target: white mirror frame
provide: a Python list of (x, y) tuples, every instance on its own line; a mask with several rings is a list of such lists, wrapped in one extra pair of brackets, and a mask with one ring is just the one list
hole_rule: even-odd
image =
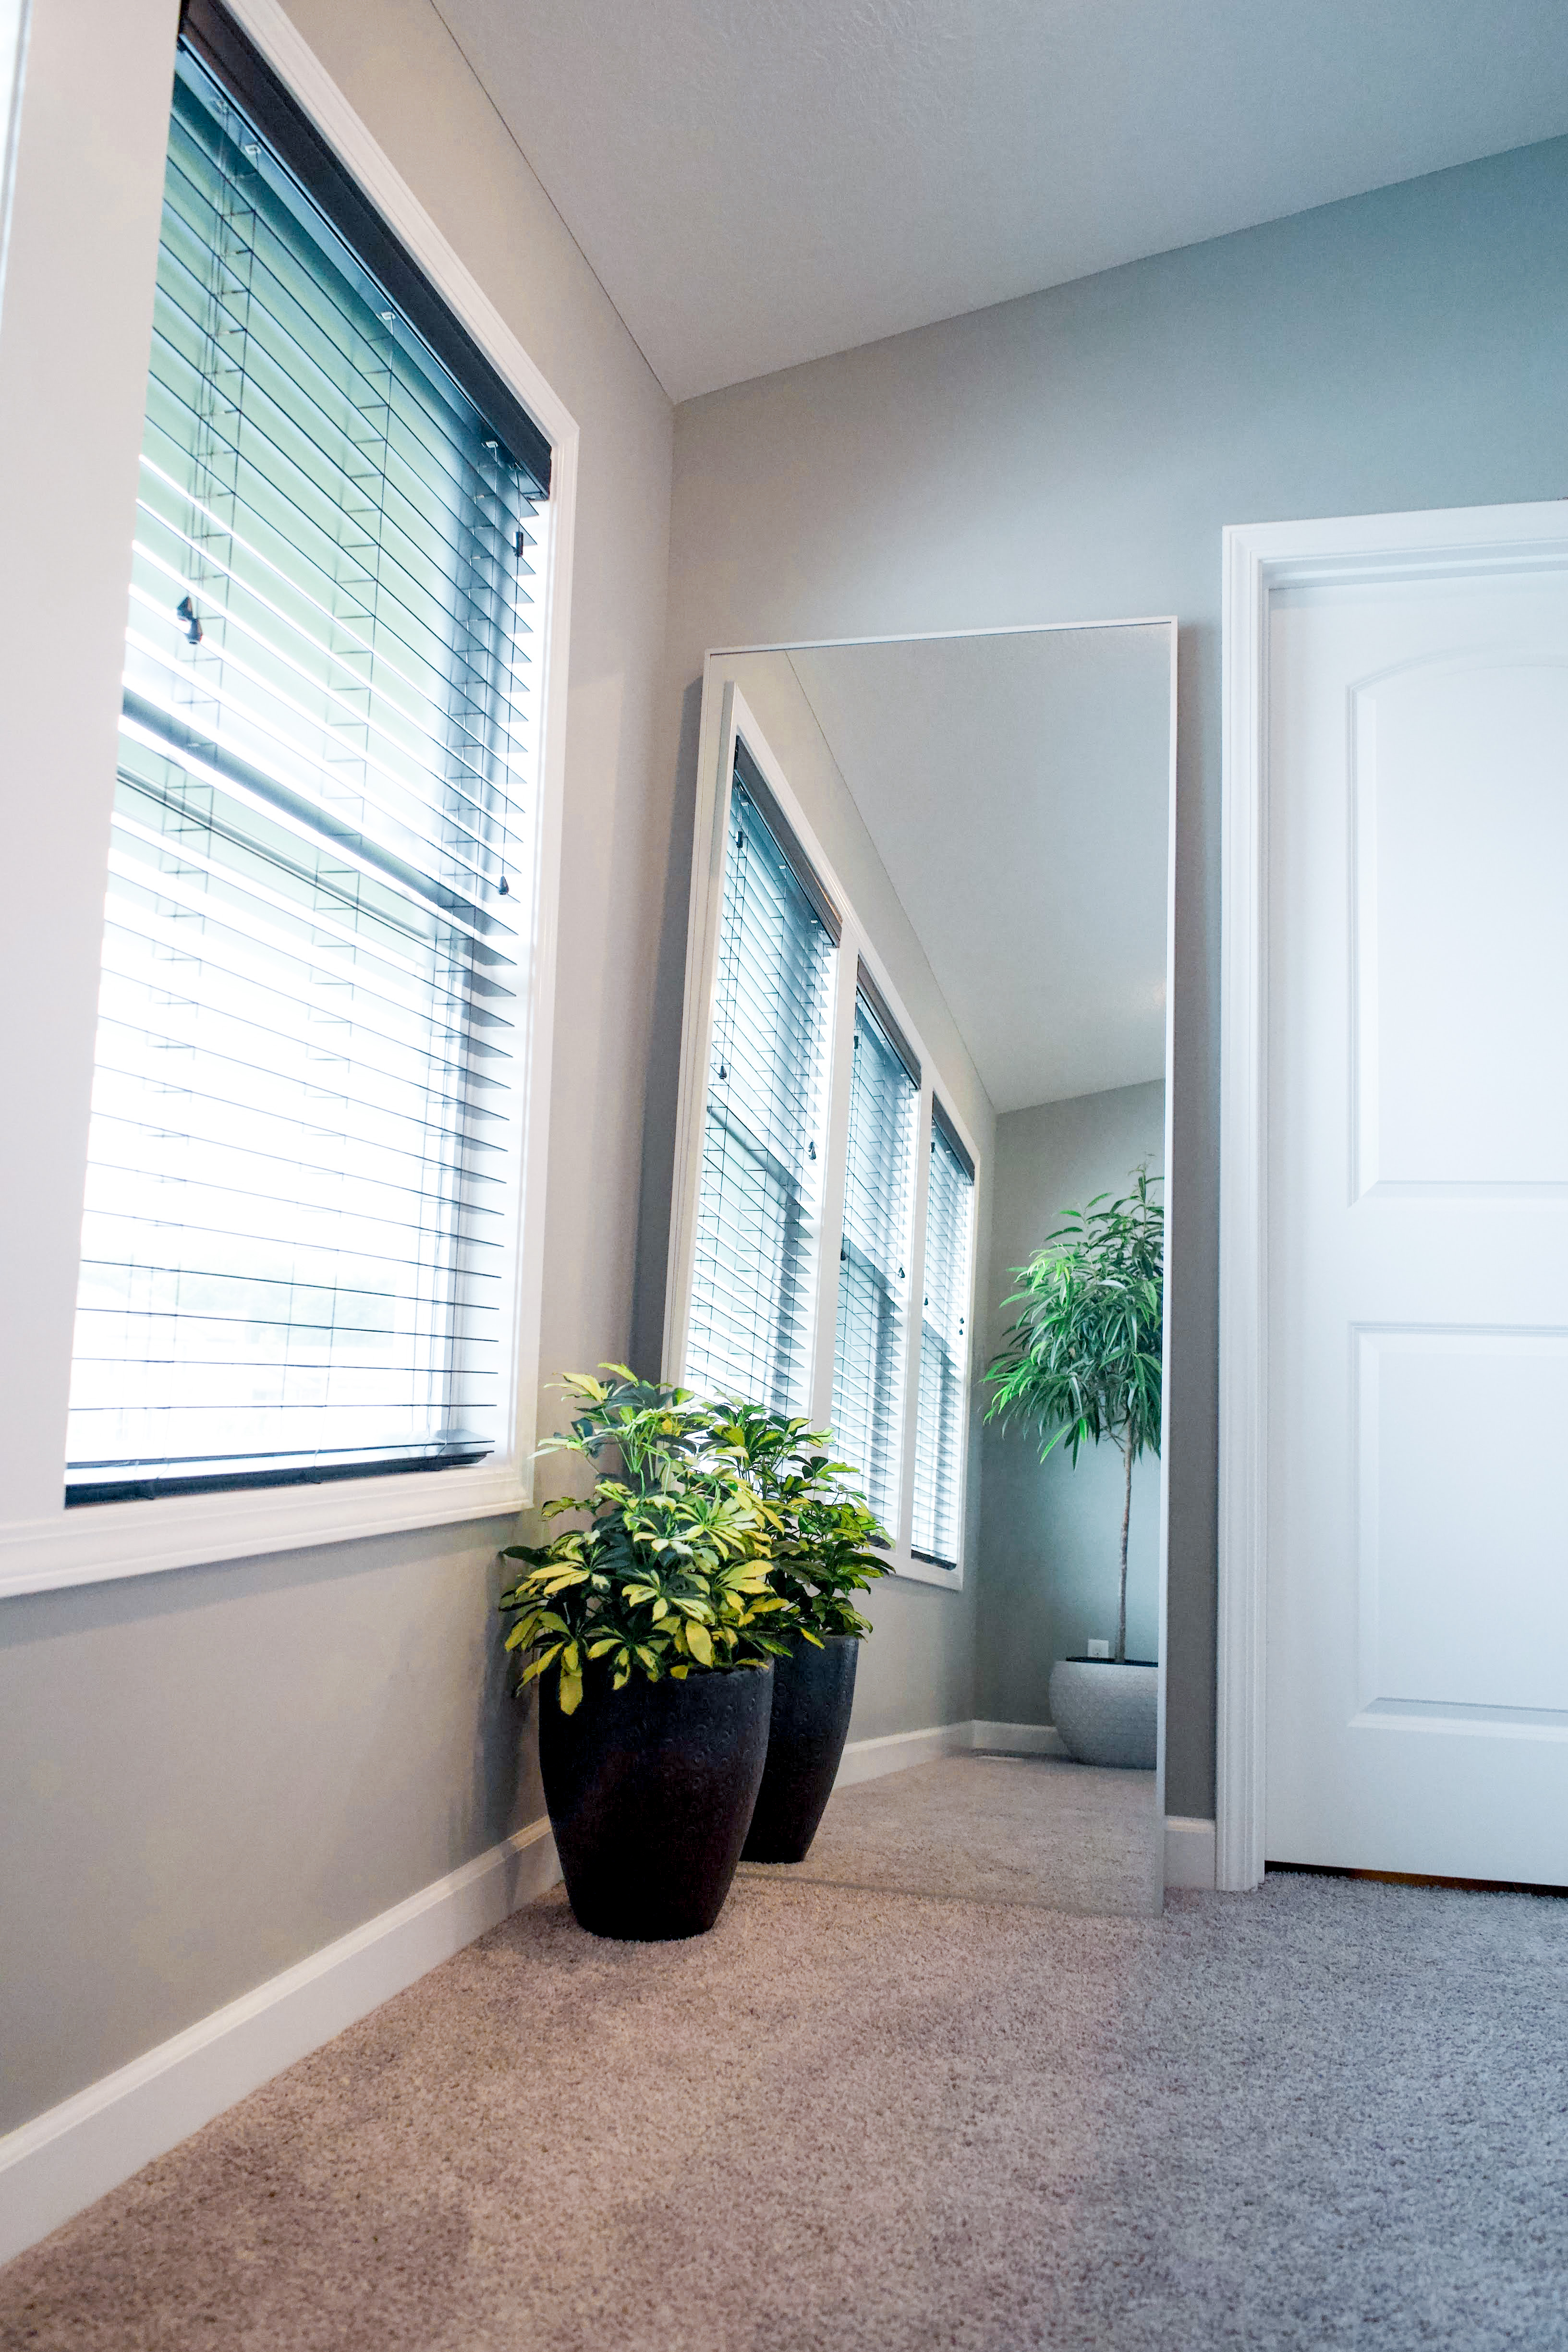
[[(731, 681), (716, 696), (721, 665), (743, 656), (862, 645), (944, 641), (963, 636), (1037, 635), (1093, 628), (1163, 628), (1168, 634), (1168, 740), (1164, 1053), (1164, 1202), (1166, 1215), (1166, 1299), (1163, 1347), (1163, 1433), (1161, 1452), (1158, 1550), (1159, 1686), (1155, 1807), (1163, 1826), (1166, 1885), (1209, 1887), (1215, 1883), (1214, 1822), (1194, 1818), (1173, 1820), (1166, 1814), (1166, 1751), (1172, 1318), (1170, 1310), (1173, 1187), (1175, 888), (1178, 824), (1178, 617), (1170, 614), (1100, 620), (1015, 625), (994, 629), (927, 631), (711, 649), (704, 658), (701, 705), (663, 1360), (665, 1379), (679, 1380), (684, 1360), (707, 1076), (710, 1009), (722, 877), (722, 856), (736, 730), (736, 705), (750, 719)], [(775, 761), (763, 771), (806, 851), (845, 909), (847, 938), (852, 910)], [(923, 1256), (924, 1161), (930, 1155), (929, 1056), (922, 1051), (921, 1178), (913, 1242), (918, 1269)], [(824, 1339), (819, 1292), (816, 1362), (823, 1420), (830, 1419), (833, 1334), (830, 1323)], [(961, 1590), (965, 1564), (963, 1548), (956, 1575), (909, 1559), (907, 1540), (894, 1558), (900, 1575)], [(971, 1234), (971, 1351), (966, 1395), (972, 1397), (979, 1321), (973, 1310), (978, 1273), (976, 1218)], [(900, 1022), (904, 1013), (874, 950), (866, 958)], [(841, 1171), (848, 1101), (844, 1088), (843, 1139), (829, 1129), (829, 1178), (836, 1147)], [(837, 1223), (820, 1243), (828, 1270), (836, 1263)], [(914, 1344), (906, 1392), (918, 1402), (918, 1347)], [(842, 1003), (836, 1014), (835, 1054), (845, 1033)], [(761, 738), (747, 725), (747, 744), (759, 758)], [(973, 1136), (961, 1125), (960, 1132), (980, 1171)], [(852, 1037), (854, 987), (850, 978), (848, 1033)], [(826, 1183), (824, 1202), (833, 1209), (833, 1184)]]

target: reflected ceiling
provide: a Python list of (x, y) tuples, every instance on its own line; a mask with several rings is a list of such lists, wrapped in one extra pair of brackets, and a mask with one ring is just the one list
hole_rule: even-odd
[(998, 1113), (1163, 1076), (1170, 708), (1169, 631), (1162, 626), (1124, 626), (820, 647), (779, 656), (792, 666)]

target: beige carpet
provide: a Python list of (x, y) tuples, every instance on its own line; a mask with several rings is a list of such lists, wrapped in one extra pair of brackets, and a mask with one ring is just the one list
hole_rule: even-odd
[(1020, 1904), (1094, 1916), (1148, 1916), (1163, 1907), (1163, 1861), (1153, 1773), (1085, 1767), (1064, 1759), (965, 1755), (951, 1757), (844, 1790), (832, 1798), (809, 1854), (799, 1865), (742, 1865), (744, 1873), (778, 1880), (985, 1903)]
[(559, 1894), (527, 1910), (232, 2111), (0, 2273), (0, 2346), (16, 2352), (1206, 2352), (1344, 2347), (1344, 2352), (1509, 2352), (1568, 2344), (1568, 1904), (1289, 1877), (1253, 1897), (1175, 1897), (1163, 1918), (1101, 1918), (782, 1885), (751, 1877), (710, 1937), (654, 1948), (600, 1944), (575, 1928)]

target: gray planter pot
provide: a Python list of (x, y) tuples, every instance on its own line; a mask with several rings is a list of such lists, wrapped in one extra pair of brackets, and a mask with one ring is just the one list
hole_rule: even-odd
[(1087, 1764), (1153, 1769), (1157, 1759), (1158, 1667), (1150, 1663), (1070, 1659), (1054, 1664), (1048, 1684), (1051, 1717), (1070, 1756)]

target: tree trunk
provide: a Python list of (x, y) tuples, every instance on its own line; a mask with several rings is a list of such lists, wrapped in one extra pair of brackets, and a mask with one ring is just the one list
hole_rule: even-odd
[(1131, 1438), (1130, 1432), (1124, 1445), (1125, 1469), (1125, 1492), (1121, 1539), (1119, 1612), (1115, 1656), (1118, 1663), (1125, 1662), (1126, 1647), (1126, 1611), (1128, 1560), (1128, 1547), (1133, 1459)]

